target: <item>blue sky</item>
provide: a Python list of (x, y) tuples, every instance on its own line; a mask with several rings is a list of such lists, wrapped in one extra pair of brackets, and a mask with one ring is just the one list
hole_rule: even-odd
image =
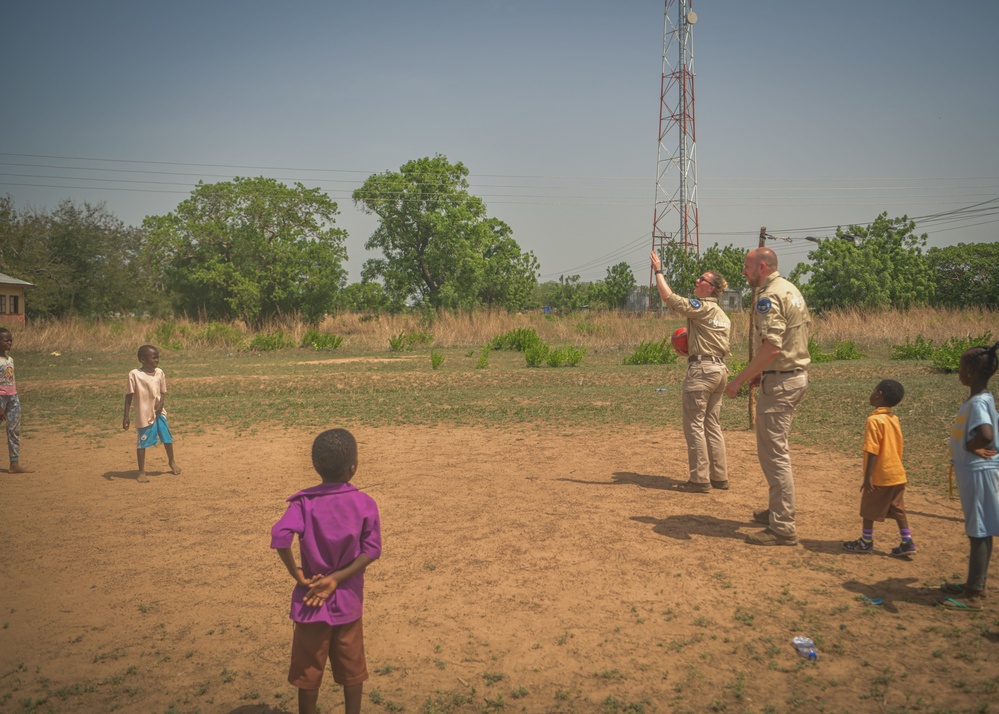
[[(647, 278), (652, 229), (664, 3), (633, 0), (455, 0), (340, 2), (41, 2), (8, 4), (0, 37), (3, 109), (0, 113), (0, 193), (10, 193), (19, 208), (54, 208), (62, 198), (100, 203), (130, 225), (173, 209), (198, 183), (259, 174), (321, 187), (340, 204), (339, 225), (348, 231), (349, 270), (355, 280), (367, 255), (362, 246), (376, 225), (348, 197), (367, 176), (438, 152), (469, 167), (471, 190), (485, 200), (489, 214), (508, 222), (522, 248), (538, 255), (544, 280), (566, 273), (599, 280), (611, 264), (627, 260), (641, 283)], [(806, 235), (830, 235), (838, 225), (871, 222), (878, 213), (928, 217), (999, 198), (999, 58), (992, 35), (999, 24), (999, 3), (979, 1), (947, 5), (920, 0), (818, 2), (695, 0), (694, 57), (701, 248), (717, 243), (753, 247), (760, 225), (793, 240), (773, 244), (786, 268), (807, 256)], [(995, 240), (999, 226), (999, 200), (982, 212), (927, 219), (920, 227), (933, 245)]]

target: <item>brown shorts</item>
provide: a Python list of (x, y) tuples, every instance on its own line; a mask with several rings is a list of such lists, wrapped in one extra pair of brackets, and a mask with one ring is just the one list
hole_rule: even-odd
[(872, 493), (863, 492), (861, 500), (860, 514), (863, 519), (875, 521), (884, 521), (886, 517), (895, 518), (899, 515), (905, 515), (904, 493), (906, 484), (902, 483), (894, 486), (875, 487)]
[(290, 670), (288, 680), (295, 687), (306, 690), (316, 690), (320, 688), (327, 660), (333, 674), (334, 682), (346, 686), (362, 683), (369, 678), (364, 651), (362, 619), (344, 625), (334, 626), (323, 623), (295, 623)]

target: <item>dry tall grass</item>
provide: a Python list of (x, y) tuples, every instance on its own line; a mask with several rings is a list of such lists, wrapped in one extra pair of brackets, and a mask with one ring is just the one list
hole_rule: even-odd
[[(341, 351), (360, 352), (387, 351), (390, 337), (403, 333), (431, 332), (434, 345), (443, 348), (473, 348), (481, 346), (497, 335), (519, 327), (533, 327), (543, 339), (553, 344), (571, 344), (602, 352), (629, 351), (645, 340), (661, 339), (684, 322), (676, 314), (593, 312), (554, 317), (535, 313), (482, 312), (472, 313), (443, 313), (428, 322), (415, 315), (365, 315), (349, 313), (324, 318), (318, 329), (344, 337)], [(211, 349), (232, 351), (244, 348), (255, 335), (281, 330), (298, 345), (311, 326), (295, 316), (273, 321), (255, 330), (240, 321), (215, 323), (184, 318), (170, 321), (146, 319), (75, 319), (33, 321), (15, 331), (15, 349), (28, 351), (109, 352), (130, 352), (146, 342), (169, 348), (171, 343), (183, 349)], [(812, 333), (826, 349), (845, 341), (854, 341), (861, 352), (889, 355), (891, 344), (900, 344), (919, 335), (938, 342), (953, 337), (977, 336), (989, 331), (999, 335), (994, 311), (954, 311), (922, 308), (903, 312), (868, 313), (856, 311), (830, 311), (814, 317)], [(733, 313), (733, 350), (738, 354), (745, 352), (748, 312)]]

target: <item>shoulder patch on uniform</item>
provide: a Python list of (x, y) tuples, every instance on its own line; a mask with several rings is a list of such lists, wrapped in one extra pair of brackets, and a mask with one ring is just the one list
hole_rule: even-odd
[(771, 300), (766, 297), (762, 297), (758, 302), (756, 307), (758, 312), (762, 314), (769, 312), (772, 306)]
[(702, 305), (702, 303), (696, 298), (691, 298), (689, 301), (691, 307), (695, 309), (699, 309)]

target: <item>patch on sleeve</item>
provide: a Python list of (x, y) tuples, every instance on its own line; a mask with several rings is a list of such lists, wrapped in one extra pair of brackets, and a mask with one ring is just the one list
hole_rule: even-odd
[(764, 297), (758, 301), (756, 308), (759, 313), (764, 314), (768, 313), (771, 309), (772, 305), (770, 298)]
[(702, 303), (696, 298), (691, 298), (689, 301), (690, 306), (695, 309), (699, 309), (702, 305)]

